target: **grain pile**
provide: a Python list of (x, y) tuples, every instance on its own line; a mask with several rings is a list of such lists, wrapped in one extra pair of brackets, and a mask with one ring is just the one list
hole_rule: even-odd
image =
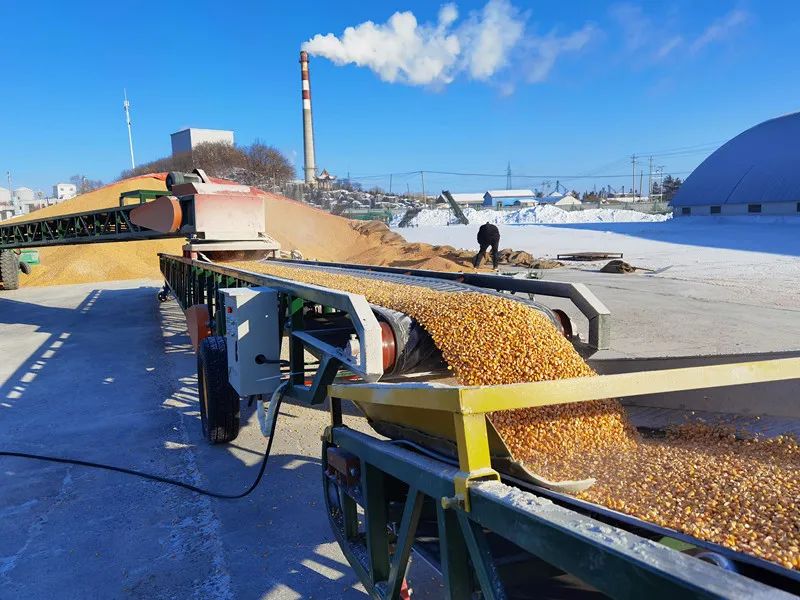
[[(306, 258), (311, 259), (449, 271), (472, 270), (469, 254), (451, 247), (408, 243), (381, 223), (354, 222), (279, 195), (264, 193), (267, 209), (266, 230), (288, 251), (297, 250)], [(50, 247), (40, 248), (41, 265), (35, 266), (31, 275), (21, 277), (20, 282), (23, 286), (43, 286), (127, 279), (160, 279), (157, 253), (180, 254), (183, 241), (179, 239), (163, 240)], [(119, 193), (139, 189), (165, 190), (165, 173), (123, 180), (14, 220), (20, 221), (118, 206)]]
[[(490, 419), (516, 458), (524, 462), (529, 469), (553, 480), (595, 477), (598, 482), (579, 497), (628, 514), (797, 569), (800, 563), (800, 446), (795, 439), (743, 440), (720, 428), (698, 426), (675, 429), (663, 440), (640, 440), (617, 400), (601, 401), (492, 413)], [(466, 385), (492, 385), (594, 375), (592, 371), (543, 315), (514, 300), (477, 293), (441, 292), (382, 281), (285, 266), (247, 262), (236, 267), (365, 295), (370, 302), (410, 314), (430, 333), (459, 382)]]

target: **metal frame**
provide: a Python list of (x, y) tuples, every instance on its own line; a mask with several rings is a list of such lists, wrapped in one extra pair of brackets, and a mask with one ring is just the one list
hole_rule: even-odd
[(519, 279), (507, 276), (476, 273), (447, 272), (389, 267), (302, 260), (272, 259), (276, 262), (291, 265), (301, 264), (311, 266), (327, 267), (411, 276), (462, 283), (479, 288), (493, 290), (498, 292), (521, 293), (539, 296), (562, 298), (570, 300), (587, 319), (589, 324), (589, 346), (596, 350), (610, 349), (611, 335), (610, 311), (585, 284), (547, 280), (529, 279)]
[(660, 393), (795, 379), (800, 379), (800, 357), (774, 360), (588, 377), (495, 386), (452, 386), (417, 384), (332, 384), (329, 389), (329, 396), (362, 404), (382, 405), (448, 413), (452, 415), (456, 438), (460, 469), (454, 480), (456, 492), (454, 498), (442, 498), (444, 504), (458, 504), (469, 512), (471, 503), (470, 487), (474, 482), (489, 479), (499, 480), (499, 475), (491, 467), (486, 416), (488, 412)]
[[(447, 598), (465, 600), (478, 588), (486, 599), (507, 598), (503, 575), (516, 567), (518, 575), (529, 575), (522, 555), (498, 557), (490, 540), (506, 539), (528, 553), (615, 598), (789, 598), (789, 594), (660, 545), (557, 505), (548, 500), (496, 483), (480, 483), (473, 486), (473, 509), (468, 512), (457, 506), (441, 506), (436, 500), (454, 494), (458, 469), (341, 425), (341, 402), (332, 403), (333, 426), (327, 430), (323, 447), (323, 466), (327, 472), (326, 449), (332, 445), (357, 457), (361, 477), (356, 485), (347, 485), (324, 472), (325, 500), (334, 533), (345, 555), (371, 597), (382, 599), (398, 598), (398, 589), (407, 568), (410, 549), (421, 540), (417, 533), (423, 507), (435, 507), (439, 568), (443, 576)], [(389, 513), (392, 505), (402, 505), (402, 511), (393, 517)], [(358, 504), (364, 509), (363, 528), (359, 527)], [(426, 531), (425, 539), (430, 544), (433, 533)]]
[[(368, 381), (376, 381), (383, 375), (382, 342), (381, 328), (369, 304), (363, 296), (271, 276), (181, 257), (159, 254), (160, 267), (170, 288), (174, 290), (183, 309), (200, 304), (208, 304), (210, 321), (219, 324), (220, 319), (214, 319), (220, 304), (217, 296), (220, 289), (229, 288), (265, 286), (283, 293), (289, 316), (291, 332), (290, 360), (294, 365), (303, 365), (304, 347), (316, 348), (324, 357), (312, 386), (314, 404), (324, 400), (326, 385), (332, 381), (339, 369), (344, 368)], [(342, 349), (331, 346), (309, 332), (303, 331), (302, 309), (306, 301), (347, 313), (359, 339), (359, 357), (348, 356)], [(297, 374), (291, 379), (299, 389), (303, 381), (303, 374)]]
[(144, 228), (131, 222), (130, 213), (140, 204), (132, 204), (124, 206), (60, 216), (6, 224), (0, 224), (0, 249), (111, 242), (135, 240), (157, 239), (186, 237), (186, 232), (163, 233)]

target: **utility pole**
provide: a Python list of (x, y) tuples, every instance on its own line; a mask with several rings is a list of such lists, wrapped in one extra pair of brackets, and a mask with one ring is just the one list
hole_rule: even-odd
[(506, 189), (509, 190), (512, 188), (512, 173), (510, 164), (510, 160), (507, 166), (507, 170), (506, 174), (507, 178), (506, 185)]
[(643, 170), (640, 170), (640, 178), (639, 195), (640, 201), (642, 197), (643, 173)]
[(635, 173), (637, 161), (637, 157), (634, 153), (631, 157), (632, 167), (632, 176), (631, 195), (635, 200)]
[(125, 114), (129, 140), (129, 145), (131, 162), (131, 166), (132, 170), (135, 169), (134, 149), (133, 149), (131, 121), (130, 116), (130, 103), (127, 98), (126, 90), (124, 87), (124, 100), (123, 107)]
[(659, 175), (659, 202), (663, 202), (664, 193), (663, 186), (663, 172), (664, 166), (662, 165), (657, 167)]
[(392, 181), (393, 175), (391, 174), (390, 173), (389, 191), (390, 195), (392, 192)]
[(648, 200), (651, 200), (650, 196), (652, 195), (652, 185), (653, 163), (653, 158), (651, 155), (649, 158), (649, 164), (648, 187)]
[(426, 202), (425, 188), (424, 175), (424, 171), (420, 171), (422, 188), (422, 202)]
[(13, 213), (15, 215), (19, 214), (17, 207), (17, 201), (14, 192), (12, 184), (12, 177), (10, 171), (7, 171), (7, 178), (11, 204)]

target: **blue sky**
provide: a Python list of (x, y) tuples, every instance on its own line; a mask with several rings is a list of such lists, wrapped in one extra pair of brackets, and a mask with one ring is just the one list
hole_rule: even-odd
[[(594, 185), (630, 185), (630, 153), (659, 153), (655, 161), (678, 175), (693, 169), (716, 144), (769, 117), (797, 110), (800, 97), (800, 3), (793, 1), (560, 2), (460, 1), (450, 5), (410, 0), (401, 2), (54, 2), (3, 0), (0, 4), (0, 74), (0, 173), (11, 169), (15, 184), (44, 189), (79, 172), (95, 179), (114, 180), (129, 162), (121, 92), (126, 87), (131, 103), (137, 161), (151, 160), (170, 153), (169, 133), (187, 126), (233, 129), (238, 143), (247, 144), (258, 138), (279, 148), (302, 167), (302, 136), (298, 50), (317, 34), (337, 36), (312, 41), (311, 81), (318, 165), (342, 177), (419, 171), (503, 173), (510, 159), (513, 173), (534, 175), (627, 174), (619, 179), (564, 179), (563, 184), (581, 190)], [(426, 173), (426, 190), (476, 191), (505, 185), (505, 178), (472, 178)], [(420, 190), (418, 174), (393, 177), (394, 189)], [(513, 179), (515, 187), (539, 186), (541, 179)], [(410, 25), (409, 37), (397, 44), (398, 29)], [(405, 14), (386, 24), (395, 12), (411, 11), (417, 24)], [(364, 180), (388, 186), (388, 177)], [(342, 41), (345, 27), (357, 28)], [(375, 27), (358, 27), (371, 19)]]

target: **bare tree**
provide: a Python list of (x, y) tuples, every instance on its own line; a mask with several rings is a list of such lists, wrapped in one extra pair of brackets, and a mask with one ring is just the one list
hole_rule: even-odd
[(70, 177), (70, 182), (75, 185), (78, 194), (82, 194), (101, 187), (105, 184), (100, 180), (94, 180), (87, 178), (85, 175), (77, 174)]
[(274, 184), (278, 184), (286, 182), (294, 178), (295, 174), (295, 169), (289, 160), (278, 150), (274, 146), (269, 146), (257, 139), (254, 143), (245, 149), (248, 161), (248, 168), (253, 171), (268, 178)]

